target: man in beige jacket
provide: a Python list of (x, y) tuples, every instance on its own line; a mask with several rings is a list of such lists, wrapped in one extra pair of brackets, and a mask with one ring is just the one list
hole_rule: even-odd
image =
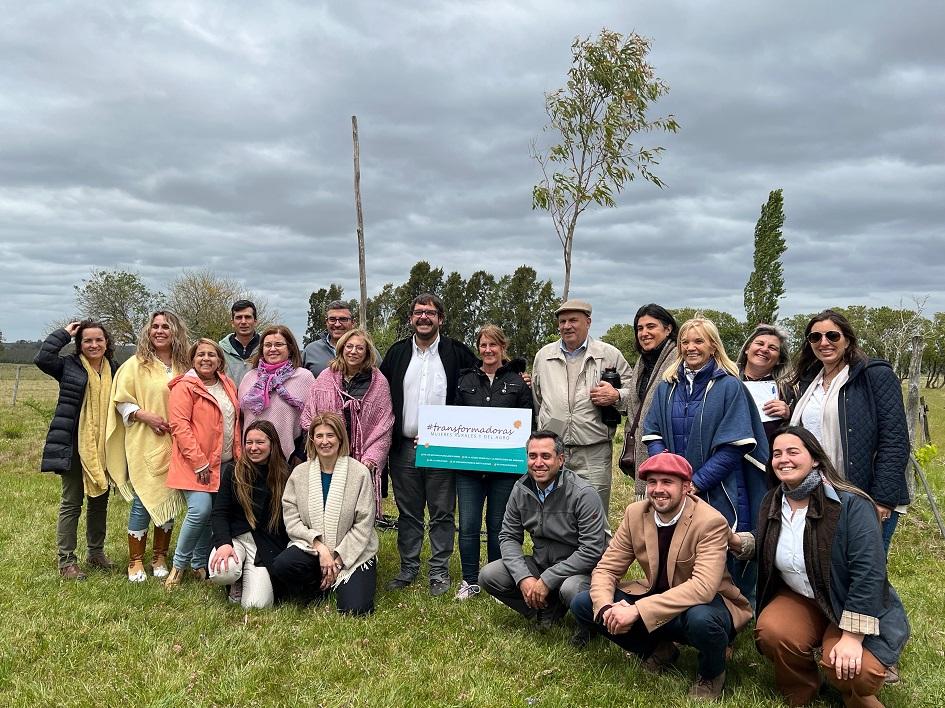
[[(693, 646), (699, 651), (698, 676), (688, 695), (698, 699), (718, 699), (724, 686), (727, 647), (752, 616), (751, 606), (734, 585), (726, 569), (728, 526), (723, 516), (691, 493), (692, 468), (685, 458), (665, 451), (648, 459), (639, 467), (638, 474), (647, 484), (647, 499), (629, 505), (608, 549), (592, 573), (590, 590), (576, 596), (570, 607), (576, 619), (641, 658), (645, 669), (658, 673), (678, 658), (676, 642)], [(620, 582), (635, 559), (640, 564), (646, 579)]]
[[(565, 466), (592, 484), (600, 496), (605, 512), (609, 513), (609, 503), (612, 480), (612, 442), (617, 425), (607, 426), (602, 419), (602, 409), (612, 406), (625, 413), (630, 393), (631, 370), (624, 356), (616, 347), (589, 337), (592, 308), (588, 302), (572, 299), (565, 302), (556, 310), (560, 339), (545, 346), (536, 354), (532, 374), (533, 399), (537, 416), (537, 429), (553, 431), (564, 440), (566, 451)], [(606, 369), (615, 369), (621, 380), (621, 388), (617, 389), (600, 379)]]

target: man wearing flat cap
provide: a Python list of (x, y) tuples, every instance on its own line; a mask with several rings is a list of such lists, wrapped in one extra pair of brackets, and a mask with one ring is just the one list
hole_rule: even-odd
[[(589, 336), (592, 310), (590, 303), (570, 298), (556, 310), (560, 339), (545, 346), (536, 353), (532, 374), (533, 395), (538, 429), (551, 430), (561, 436), (565, 444), (567, 467), (592, 484), (600, 496), (605, 512), (609, 512), (609, 504), (612, 481), (612, 442), (617, 425), (607, 425), (602, 418), (603, 410), (612, 407), (625, 413), (630, 393), (631, 370), (624, 356), (617, 348)], [(607, 369), (614, 369), (620, 377), (621, 388), (616, 388), (600, 378)]]
[[(592, 572), (590, 590), (577, 595), (570, 606), (575, 617), (584, 627), (594, 630), (640, 658), (644, 668), (657, 674), (675, 663), (679, 653), (676, 643), (691, 645), (698, 650), (698, 676), (689, 693), (694, 699), (719, 699), (725, 681), (726, 649), (753, 615), (749, 603), (733, 583), (725, 567), (729, 527), (724, 517), (707, 503), (691, 494), (692, 469), (685, 458), (665, 451), (646, 460), (638, 469), (639, 478), (646, 482), (646, 499), (630, 504), (605, 554)], [(645, 574), (644, 580), (620, 582), (635, 559)]]

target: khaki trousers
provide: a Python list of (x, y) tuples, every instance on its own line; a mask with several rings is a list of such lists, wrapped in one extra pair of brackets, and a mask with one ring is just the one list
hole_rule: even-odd
[(817, 647), (822, 647), (822, 657), (819, 664), (829, 682), (841, 693), (847, 707), (881, 708), (883, 704), (874, 696), (884, 684), (885, 668), (867, 649), (863, 649), (861, 673), (852, 680), (837, 679), (836, 671), (830, 660), (830, 652), (842, 636), (842, 631), (829, 621), (814, 601), (784, 587), (762, 611), (757, 619), (754, 635), (759, 650), (773, 662), (777, 687), (791, 706), (800, 706), (811, 702), (819, 691), (820, 679), (817, 662), (813, 653)]
[(607, 441), (590, 445), (565, 445), (565, 466), (590, 483), (599, 494), (605, 511), (605, 519), (609, 517), (609, 505), (612, 483), (612, 441)]

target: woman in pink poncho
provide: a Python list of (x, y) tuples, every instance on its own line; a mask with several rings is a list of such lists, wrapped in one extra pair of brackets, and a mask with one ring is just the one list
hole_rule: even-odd
[(336, 346), (337, 356), (315, 381), (301, 419), (303, 429), (307, 429), (309, 423), (318, 414), (330, 412), (337, 413), (344, 419), (351, 445), (351, 456), (367, 467), (371, 472), (374, 482), (377, 519), (383, 517), (381, 505), (381, 473), (386, 463), (394, 420), (389, 386), (386, 379), (376, 366), (375, 348), (372, 339), (364, 330), (355, 329), (343, 334)]

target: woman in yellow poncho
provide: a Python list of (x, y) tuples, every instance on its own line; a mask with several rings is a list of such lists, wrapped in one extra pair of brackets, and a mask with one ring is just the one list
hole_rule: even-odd
[(168, 381), (191, 367), (187, 358), (188, 340), (186, 325), (171, 311), (159, 311), (152, 314), (139, 336), (136, 353), (118, 369), (112, 389), (113, 410), (108, 425), (106, 453), (109, 475), (121, 495), (131, 503), (128, 526), (129, 559), (128, 577), (131, 582), (144, 581), (147, 577), (143, 561), (149, 525), (153, 521), (155, 526), (152, 553), (152, 571), (155, 577), (165, 577), (168, 573), (166, 561), (175, 515), (185, 507), (179, 491), (167, 488), (166, 479), (172, 449), (167, 407), (169, 394)]

